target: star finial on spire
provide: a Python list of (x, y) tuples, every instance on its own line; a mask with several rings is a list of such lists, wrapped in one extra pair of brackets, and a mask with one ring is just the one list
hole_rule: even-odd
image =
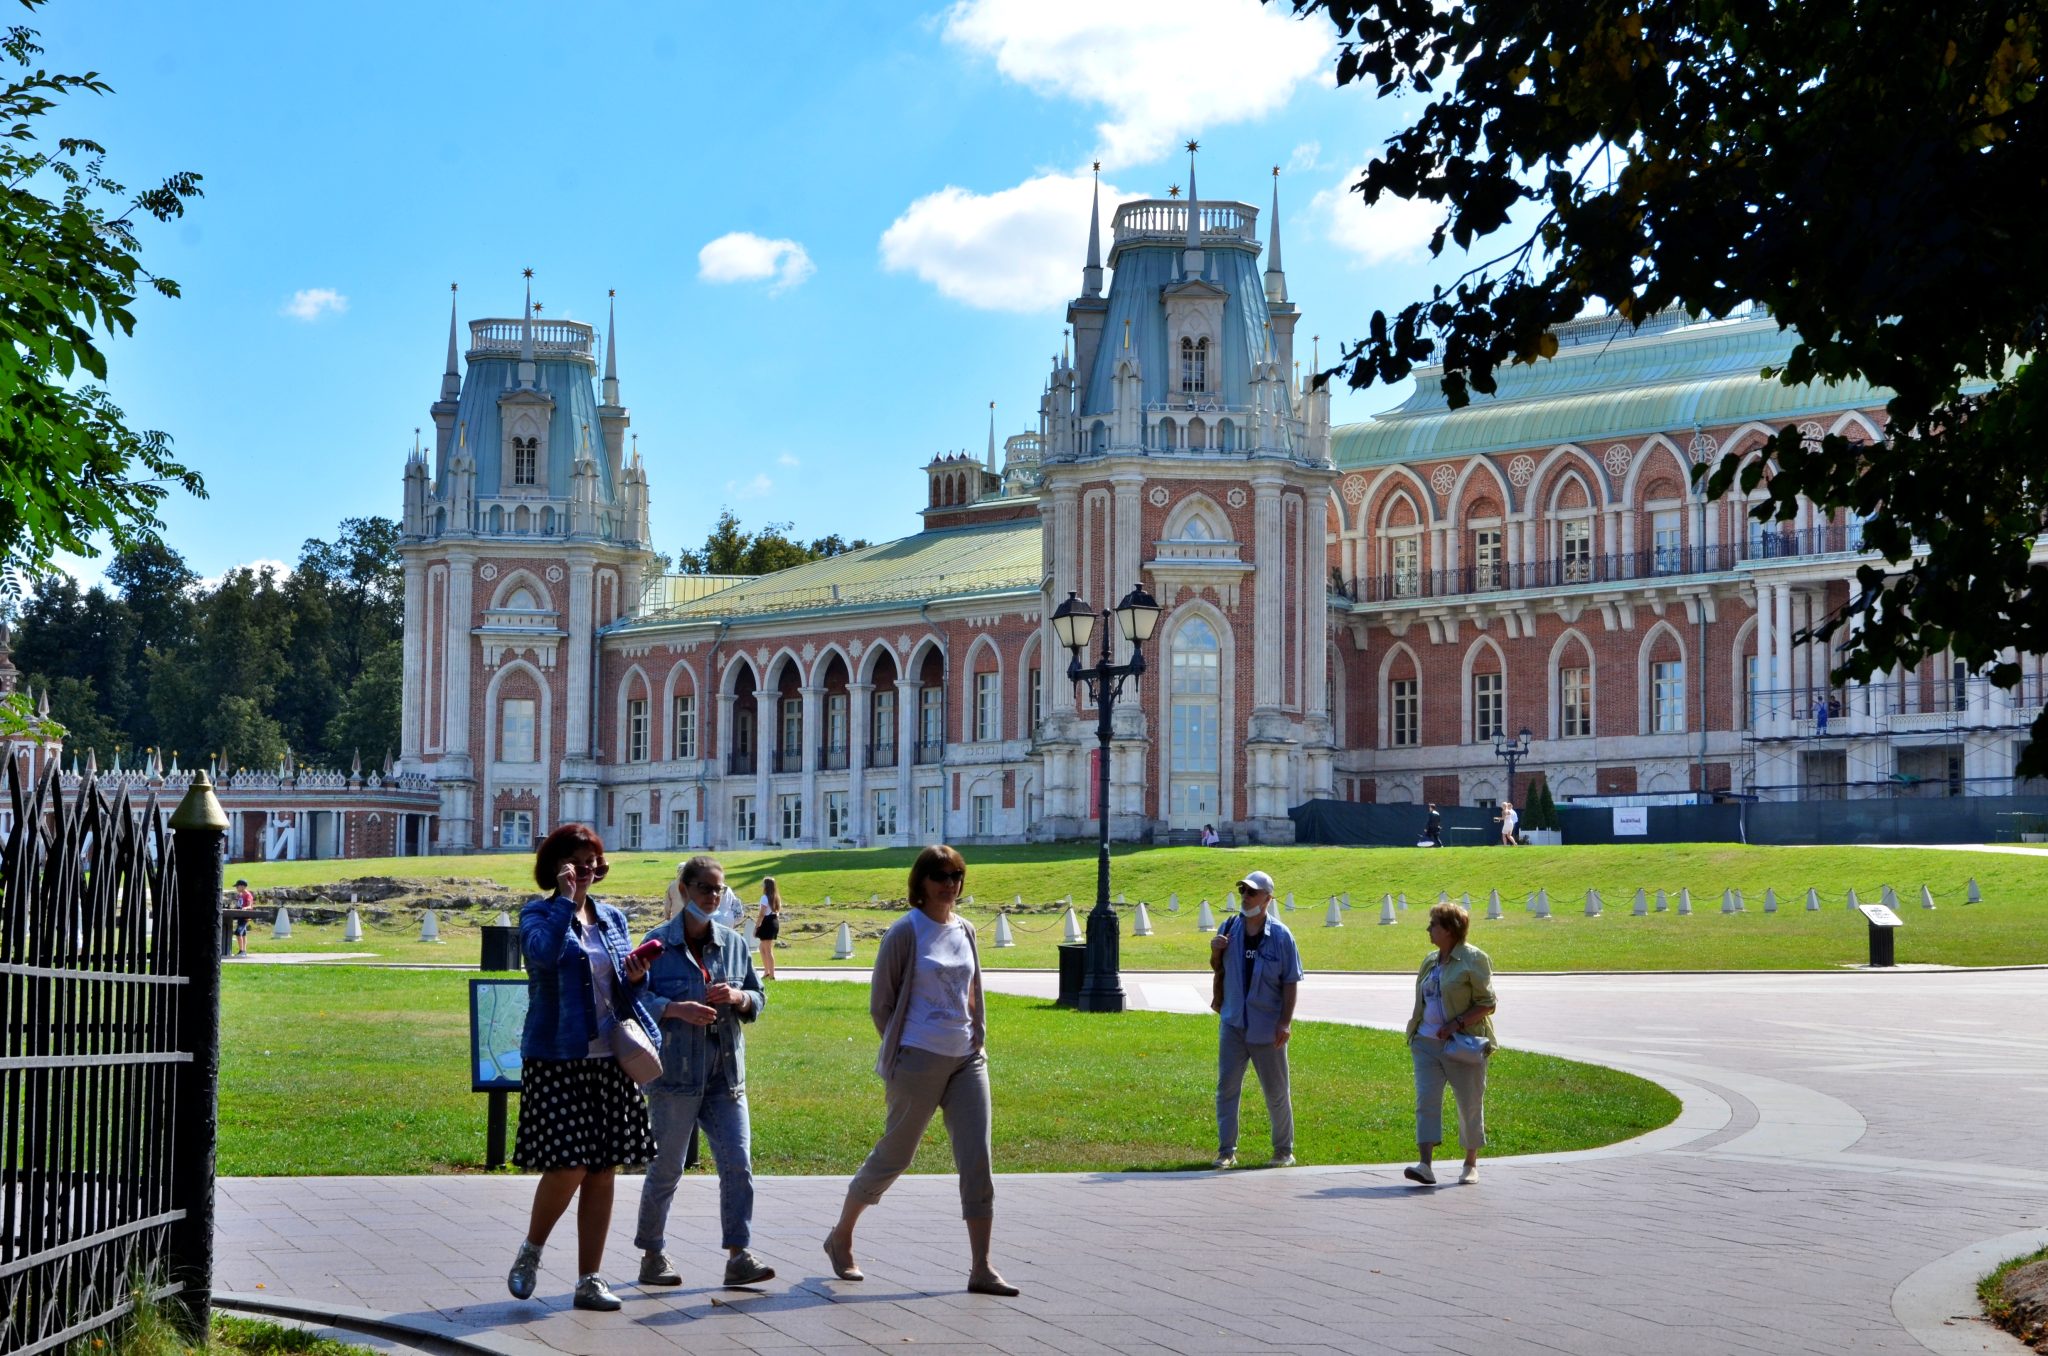
[(1169, 198), (1176, 199), (1180, 198), (1181, 188), (1177, 183), (1169, 186), (1168, 193)]
[(543, 304), (537, 301), (532, 304), (533, 313), (537, 316), (542, 313)]
[(451, 293), (459, 291), (459, 284), (451, 281)]
[(1092, 164), (1092, 169), (1094, 173), (1099, 173), (1102, 167), (1102, 162), (1099, 160), (1095, 160)]
[(1199, 152), (1199, 142), (1194, 139), (1190, 139), (1184, 144), (1188, 153), (1193, 154)]
[(608, 298), (616, 298), (616, 289), (608, 289)]
[(530, 266), (522, 270), (522, 277), (530, 280), (534, 275), (534, 271)]
[(1277, 179), (1281, 172), (1281, 167), (1276, 164), (1273, 168), (1272, 173), (1273, 177)]

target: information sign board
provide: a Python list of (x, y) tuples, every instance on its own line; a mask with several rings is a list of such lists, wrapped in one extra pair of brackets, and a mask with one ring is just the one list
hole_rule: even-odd
[(520, 1047), (528, 1004), (528, 982), (523, 979), (470, 979), (470, 1043), (472, 1054), (472, 1090), (480, 1092), (520, 1091), (522, 1085)]

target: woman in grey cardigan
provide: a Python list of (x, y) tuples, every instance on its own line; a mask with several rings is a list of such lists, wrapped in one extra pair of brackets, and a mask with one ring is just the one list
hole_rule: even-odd
[(924, 848), (911, 869), (907, 892), (912, 908), (883, 936), (872, 975), (871, 1017), (882, 1040), (876, 1070), (887, 1088), (884, 1134), (850, 1183), (839, 1221), (823, 1244), (837, 1277), (851, 1282), (865, 1279), (854, 1258), (853, 1235), (857, 1220), (908, 1167), (935, 1111), (942, 1112), (953, 1152), (972, 1257), (968, 1288), (973, 1293), (1010, 1296), (1020, 1293), (994, 1270), (989, 1260), (993, 1205), (990, 1096), (984, 1047), (985, 1012), (974, 928), (953, 910), (965, 877), (964, 859), (948, 845)]

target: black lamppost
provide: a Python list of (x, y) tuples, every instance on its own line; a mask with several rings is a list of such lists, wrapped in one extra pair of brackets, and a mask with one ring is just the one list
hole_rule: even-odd
[(1496, 732), (1494, 739), (1494, 754), (1507, 763), (1507, 788), (1506, 803), (1511, 804), (1515, 802), (1515, 776), (1518, 763), (1528, 755), (1531, 745), (1532, 733), (1526, 726), (1519, 730), (1517, 739), (1509, 740), (1503, 732)]
[(1142, 584), (1132, 589), (1113, 611), (1119, 628), (1132, 647), (1128, 663), (1112, 663), (1110, 611), (1102, 612), (1100, 660), (1084, 669), (1081, 658), (1097, 628), (1098, 613), (1071, 590), (1051, 618), (1056, 637), (1072, 654), (1067, 677), (1077, 685), (1084, 683), (1097, 709), (1098, 884), (1096, 902), (1088, 917), (1083, 979), (1076, 1007), (1083, 1012), (1120, 1012), (1126, 1004), (1120, 981), (1120, 934), (1117, 916), (1110, 902), (1109, 794), (1113, 707), (1127, 680), (1134, 680), (1146, 670), (1141, 646), (1151, 638), (1161, 611)]

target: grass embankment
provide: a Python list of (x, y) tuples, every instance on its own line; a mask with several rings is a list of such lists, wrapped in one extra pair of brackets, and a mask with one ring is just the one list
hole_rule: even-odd
[(2048, 1351), (2048, 1276), (2043, 1275), (2043, 1264), (2048, 1262), (2048, 1247), (2030, 1254), (2006, 1261), (1980, 1280), (1977, 1287), (1978, 1298), (1991, 1322), (2038, 1351)]
[[(432, 972), (248, 968), (230, 973), (224, 991), (220, 1171), (226, 1175), (384, 1174), (477, 1169), (484, 1163), (485, 1097), (469, 1091), (466, 977)], [(1104, 1018), (992, 993), (988, 1017), (996, 1163), (1002, 1171), (1159, 1170), (1205, 1166), (1214, 1148), (1215, 1024), (1211, 1017), (1135, 1012)], [(881, 1131), (883, 1107), (865, 985), (786, 981), (770, 986), (770, 1007), (748, 1035), (748, 1078), (755, 1169), (765, 1174), (851, 1174)], [(1305, 1022), (1296, 1028), (1291, 1057), (1298, 1156), (1303, 1163), (1392, 1162), (1413, 1153), (1412, 1073), (1399, 1033)], [(1675, 1099), (1655, 1085), (1619, 1072), (1509, 1049), (1495, 1056), (1488, 1102), (1489, 1154), (1549, 1152), (1608, 1144), (1668, 1123), (1679, 1110)], [(1248, 1077), (1240, 1143), (1248, 1159), (1263, 1152), (1268, 1134), (1261, 1095)], [(937, 1123), (911, 1170), (949, 1173), (951, 1157)]]
[[(1895, 849), (1673, 845), (1501, 849), (1129, 848), (1114, 857), (1113, 888), (1132, 903), (1147, 901), (1154, 937), (1133, 937), (1133, 908), (1124, 909), (1123, 966), (1133, 970), (1198, 968), (1206, 964), (1206, 942), (1195, 926), (1202, 898), (1221, 916), (1233, 882), (1250, 869), (1267, 869), (1298, 906), (1280, 915), (1300, 938), (1306, 965), (1321, 970), (1410, 970), (1424, 951), (1422, 909), (1442, 892), (1472, 896), (1475, 941), (1507, 970), (1802, 969), (1861, 963), (1867, 955), (1867, 925), (1845, 906), (1849, 887), (1874, 904), (1887, 883), (1896, 888), (1906, 926), (1897, 943), (1900, 962), (1963, 965), (2048, 963), (2048, 856)], [(872, 963), (874, 939), (900, 911), (911, 850), (719, 854), (733, 885), (751, 904), (765, 875), (775, 875), (789, 907), (777, 963), (794, 966)], [(969, 848), (968, 914), (983, 934), (983, 963), (991, 968), (1055, 966), (1066, 894), (1084, 916), (1094, 891), (1094, 853), (1083, 844)], [(359, 877), (404, 877), (432, 890), (473, 897), (488, 882), (508, 890), (500, 903), (514, 914), (530, 887), (531, 857), (502, 855), (344, 862), (250, 863), (233, 868), (259, 891), (281, 886), (335, 885)], [(440, 915), (445, 945), (419, 944), (417, 908), (400, 908), (381, 924), (367, 917), (364, 943), (342, 944), (340, 926), (296, 924), (290, 942), (272, 942), (264, 925), (252, 931), (257, 950), (360, 951), (393, 960), (474, 963), (480, 925), (494, 918), (501, 904), (474, 904)], [(618, 902), (643, 901), (635, 925), (651, 926), (677, 858), (669, 854), (618, 854), (600, 891)], [(1405, 894), (1410, 906), (1397, 928), (1377, 925), (1382, 893)], [(862, 940), (851, 962), (832, 962), (833, 935), (844, 920)], [(1021, 896), (1011, 915), (1016, 947), (992, 946), (995, 912)], [(1667, 891), (1668, 912), (1631, 918), (1633, 893)], [(1353, 900), (1341, 930), (1323, 926), (1327, 899), (1348, 890)], [(1554, 919), (1530, 918), (1523, 901), (1540, 886), (1549, 892)], [(1727, 887), (1744, 891), (1746, 913), (1722, 916), (1719, 900)], [(1500, 890), (1506, 918), (1484, 921), (1488, 890)], [(1601, 891), (1603, 918), (1583, 917), (1587, 888)], [(1679, 889), (1692, 890), (1694, 917), (1676, 916)], [(1975, 877), (1985, 902), (1965, 907), (1966, 883)], [(1918, 907), (1923, 882), (1936, 894), (1935, 912)], [(1807, 887), (1820, 890), (1822, 911), (1805, 912)], [(1778, 893), (1779, 913), (1763, 913), (1766, 887)]]

